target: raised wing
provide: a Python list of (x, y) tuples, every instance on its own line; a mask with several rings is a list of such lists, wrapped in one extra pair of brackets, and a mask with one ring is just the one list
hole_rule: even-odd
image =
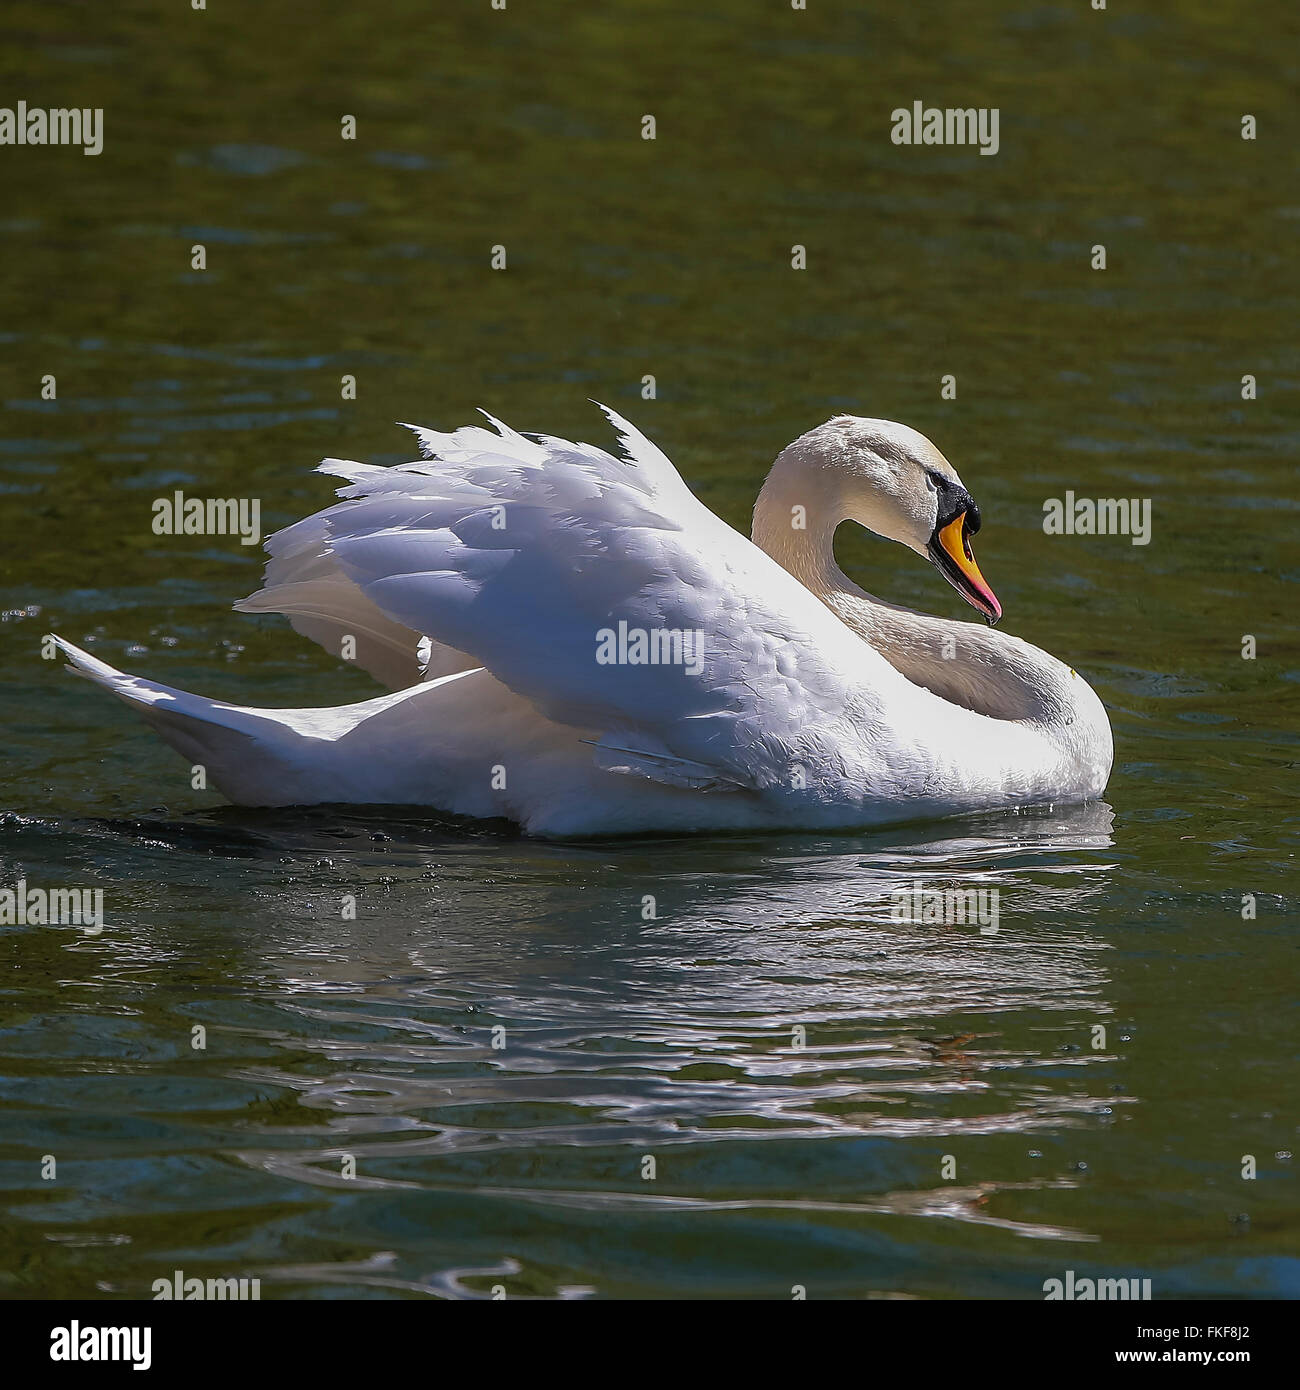
[(554, 721), (601, 733), (600, 765), (700, 787), (789, 785), (792, 775), (840, 778), (850, 774), (840, 750), (856, 743), (848, 731), (871, 713), (873, 676), (884, 663), (810, 592), (694, 498), (664, 455), (624, 420), (608, 411), (629, 457), (620, 460), (597, 448), (545, 436), (527, 438), (496, 422), (497, 434), (477, 426), (446, 434), (416, 429), (428, 460), (384, 469), (327, 459), (320, 469), (351, 480), (325, 516), (331, 560), (367, 601), (390, 621), (482, 665)]
[[(267, 539), (269, 557), (262, 589), (233, 605), (239, 611), (255, 613), (282, 613), (297, 632), (315, 641), (337, 658), (349, 652), (357, 665), (394, 690), (418, 683), (424, 669), (420, 649), (420, 635), (384, 614), (340, 569), (329, 545), (333, 507), (297, 522)], [(458, 661), (432, 673), (440, 676), (474, 665), (466, 658), (454, 653)]]

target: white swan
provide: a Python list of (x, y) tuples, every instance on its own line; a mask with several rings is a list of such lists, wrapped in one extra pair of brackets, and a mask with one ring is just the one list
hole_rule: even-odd
[(840, 416), (802, 436), (779, 456), (756, 502), (752, 544), (696, 500), (665, 455), (610, 410), (627, 456), (621, 460), (589, 445), (472, 426), (448, 435), (414, 427), (425, 460), (388, 468), (327, 458), (319, 470), (350, 480), (337, 503), (270, 538), (264, 588), (236, 608), (278, 613), (336, 655), (348, 655), (397, 692), (341, 708), (247, 709), (128, 676), (60, 640), (75, 668), (125, 700), (234, 803), (416, 803), (471, 817), (506, 817), (536, 835), (578, 835), (688, 829), (853, 827), (1034, 803), (1087, 801), (1103, 792), (1112, 762), (1112, 735), (1102, 703), (1077, 672), (1018, 638), (885, 604), (851, 583), (834, 564), (833, 533), (848, 518), (927, 557), (992, 624), (1002, 612), (970, 553), (980, 514), (950, 464), (924, 436), (898, 423)]

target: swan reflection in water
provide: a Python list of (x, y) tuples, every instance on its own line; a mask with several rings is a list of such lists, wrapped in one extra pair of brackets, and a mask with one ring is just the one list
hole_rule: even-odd
[[(993, 1195), (1072, 1184), (1069, 1175), (937, 1183), (929, 1143), (1003, 1134), (1057, 1135), (1116, 1103), (1087, 1073), (1114, 1053), (1083, 1048), (1089, 1024), (1110, 1019), (1104, 917), (1112, 809), (1097, 803), (863, 837), (561, 845), (521, 840), (448, 839), (439, 827), (391, 819), (380, 847), (350, 809), (264, 830), (279, 852), (315, 866), (328, 850), (333, 886), (288, 884), (255, 911), (269, 919), (260, 958), (298, 1022), (282, 1044), (315, 1064), (251, 1067), (243, 1075), (295, 1091), (303, 1105), (330, 1117), (315, 1143), (245, 1148), (244, 1160), (297, 1181), (336, 1186), (342, 1152), (357, 1157), (357, 1186), (438, 1192), (448, 1186), (576, 1208), (728, 1209), (730, 1204), (938, 1216), (1000, 1226), (1021, 1235), (1091, 1240), (1088, 1232), (990, 1211)], [(593, 1190), (559, 1157), (544, 1177), (533, 1162), (540, 1153), (623, 1152), (862, 1137), (901, 1143), (907, 1155), (880, 1170), (831, 1158), (824, 1194), (815, 1181), (794, 1197), (777, 1158), (751, 1194), (737, 1197), (703, 1180), (671, 1195), (633, 1181)], [(893, 892), (916, 885), (999, 891), (999, 931), (896, 920)], [(350, 885), (358, 900), (355, 921), (320, 908)], [(925, 1145), (925, 1176), (918, 1187), (912, 1147)]]
[[(1112, 809), (1097, 804), (942, 822), (868, 835), (715, 838), (555, 843), (378, 808), (205, 812), (178, 820), (27, 822), (17, 828), (29, 877), (72, 882), (92, 860), (129, 879), (130, 891), (105, 876), (108, 922), (99, 936), (44, 937), (97, 998), (163, 1011), (160, 1037), (205, 1022), (209, 1046), (177, 1065), (166, 1047), (133, 1078), (120, 1103), (191, 1127), (195, 1141), (299, 1192), (336, 1193), (344, 1204), (333, 1217), (372, 1258), (258, 1268), (263, 1279), (474, 1294), (477, 1276), (547, 1264), (556, 1232), (591, 1224), (592, 1278), (605, 1285), (605, 1221), (773, 1222), (785, 1211), (808, 1239), (894, 1242), (901, 1221), (919, 1249), (932, 1246), (934, 1222), (978, 1225), (993, 1239), (1093, 1241), (1092, 1219), (1075, 1208), (1078, 1146), (1115, 1105), (1113, 1052), (1089, 1046), (1089, 1027), (1116, 1020), (1106, 952)], [(915, 885), (1000, 892), (999, 930), (895, 920), (893, 891)], [(195, 1115), (193, 1085), (230, 1086), (259, 1098), (232, 1133), (229, 1111)], [(430, 1234), (469, 1214), (496, 1258), (467, 1259), (463, 1243), (431, 1255)], [(649, 1153), (661, 1164), (656, 1183), (642, 1181), (638, 1164)], [(962, 1155), (957, 1177), (942, 1179), (938, 1163), (949, 1152)]]

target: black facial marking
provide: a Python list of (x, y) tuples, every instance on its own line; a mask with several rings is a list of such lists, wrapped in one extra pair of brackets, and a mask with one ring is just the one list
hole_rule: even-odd
[(968, 516), (967, 532), (972, 533), (979, 531), (980, 518), (978, 509), (968, 491), (961, 485), (931, 470), (928, 474), (936, 489), (938, 506), (936, 533), (964, 513)]

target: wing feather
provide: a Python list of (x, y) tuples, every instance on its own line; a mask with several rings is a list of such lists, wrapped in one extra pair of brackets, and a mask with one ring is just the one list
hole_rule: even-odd
[[(844, 722), (869, 717), (872, 684), (864, 675), (887, 665), (802, 585), (695, 499), (666, 458), (615, 413), (606, 410), (631, 457), (560, 439), (470, 427), (446, 434), (416, 429), (426, 459), (375, 472), (324, 466), (350, 480), (328, 517), (329, 553), (344, 575), (390, 620), (474, 661), (554, 721), (603, 733), (624, 750), (644, 750), (633, 771), (672, 767), (687, 785), (787, 786), (794, 770), (836, 781), (855, 775), (841, 749), (856, 745)], [(667, 661), (605, 660), (618, 631), (645, 634)]]

